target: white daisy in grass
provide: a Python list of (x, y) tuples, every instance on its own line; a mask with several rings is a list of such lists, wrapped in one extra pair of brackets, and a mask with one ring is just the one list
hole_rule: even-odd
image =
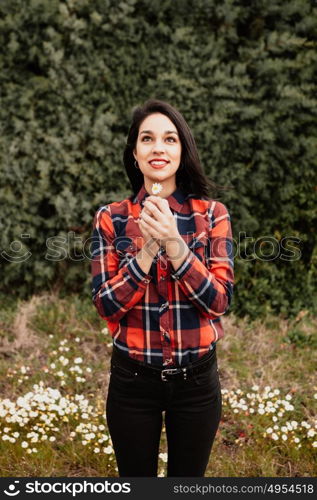
[(111, 445), (110, 445), (107, 447), (103, 448), (103, 452), (107, 454), (109, 454), (113, 453), (114, 450), (113, 449)]
[(167, 462), (168, 458), (168, 457), (167, 453), (159, 453), (159, 459), (160, 457), (163, 462)]
[(155, 195), (159, 194), (162, 190), (163, 188), (161, 184), (159, 183), (153, 183), (152, 188), (152, 193)]

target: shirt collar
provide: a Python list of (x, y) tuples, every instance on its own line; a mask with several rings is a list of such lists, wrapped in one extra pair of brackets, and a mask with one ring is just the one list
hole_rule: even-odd
[[(166, 198), (171, 208), (177, 211), (180, 211), (187, 196), (178, 186), (175, 191)], [(137, 195), (133, 198), (133, 203), (140, 203), (142, 206), (146, 197), (150, 196), (150, 194), (146, 191), (144, 183), (143, 184)]]

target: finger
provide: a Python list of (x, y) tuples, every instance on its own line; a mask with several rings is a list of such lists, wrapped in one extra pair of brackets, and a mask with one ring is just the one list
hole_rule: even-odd
[(149, 235), (148, 227), (147, 223), (146, 223), (142, 220), (140, 219), (139, 223), (139, 227), (143, 236), (148, 237)]
[[(147, 199), (144, 204), (144, 207), (151, 207), (151, 208), (155, 207), (163, 213), (163, 212), (162, 208), (164, 203), (163, 199), (154, 197), (150, 198), (152, 199)], [(165, 201), (167, 201), (166, 199)]]
[(145, 198), (144, 204), (148, 201), (154, 202), (155, 204), (158, 200), (162, 200), (163, 198), (159, 196), (155, 196), (151, 195), (147, 197), (146, 196), (146, 200)]
[(154, 230), (159, 231), (161, 226), (161, 223), (156, 220), (152, 217), (146, 213), (144, 213), (142, 217), (143, 220), (148, 223), (148, 225), (152, 227)]
[(148, 232), (149, 229), (153, 229), (152, 228), (145, 220), (141, 219), (140, 219), (139, 223), (143, 231)]
[(150, 201), (146, 202), (145, 207), (147, 209), (145, 213), (146, 213), (150, 212), (154, 217), (160, 221), (162, 214), (162, 210), (161, 212), (160, 208)]
[(148, 196), (146, 200), (154, 204), (161, 210), (164, 214), (169, 215), (171, 211), (170, 210), (169, 205), (167, 199), (159, 197)]
[(146, 235), (150, 235), (151, 237), (155, 239), (159, 239), (160, 237), (160, 235), (146, 222), (142, 220), (140, 221), (140, 225), (142, 229), (146, 234)]

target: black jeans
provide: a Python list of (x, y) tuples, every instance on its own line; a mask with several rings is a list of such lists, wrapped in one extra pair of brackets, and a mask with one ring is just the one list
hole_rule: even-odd
[(211, 450), (221, 417), (222, 405), (221, 388), (218, 374), (216, 348), (201, 361), (195, 362), (191, 366), (203, 363), (205, 370), (189, 377), (185, 381), (181, 376), (171, 377), (166, 381), (138, 372), (138, 361), (132, 360), (131, 369), (127, 369), (126, 363), (120, 366), (122, 355), (113, 350), (111, 361), (111, 372), (106, 407), (107, 422), (115, 453), (120, 477), (157, 477), (159, 446), (163, 420), (162, 412), (165, 411), (165, 423), (168, 451), (167, 476), (176, 477), (203, 477), (208, 463)]

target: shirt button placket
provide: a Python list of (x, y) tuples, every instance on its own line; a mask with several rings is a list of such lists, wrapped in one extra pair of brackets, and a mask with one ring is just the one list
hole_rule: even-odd
[(171, 344), (169, 331), (168, 312), (168, 304), (167, 306), (162, 314), (160, 318), (160, 325), (162, 336), (163, 363), (168, 361), (166, 360), (171, 360), (172, 358)]
[[(161, 340), (163, 356), (163, 364), (168, 365), (173, 361), (172, 358), (171, 344), (169, 330), (169, 310), (168, 293), (167, 282), (166, 263), (164, 264), (162, 256), (158, 263), (158, 285), (159, 295), (166, 301), (161, 304), (159, 311), (159, 320), (161, 335)], [(162, 266), (159, 265), (162, 263)]]

